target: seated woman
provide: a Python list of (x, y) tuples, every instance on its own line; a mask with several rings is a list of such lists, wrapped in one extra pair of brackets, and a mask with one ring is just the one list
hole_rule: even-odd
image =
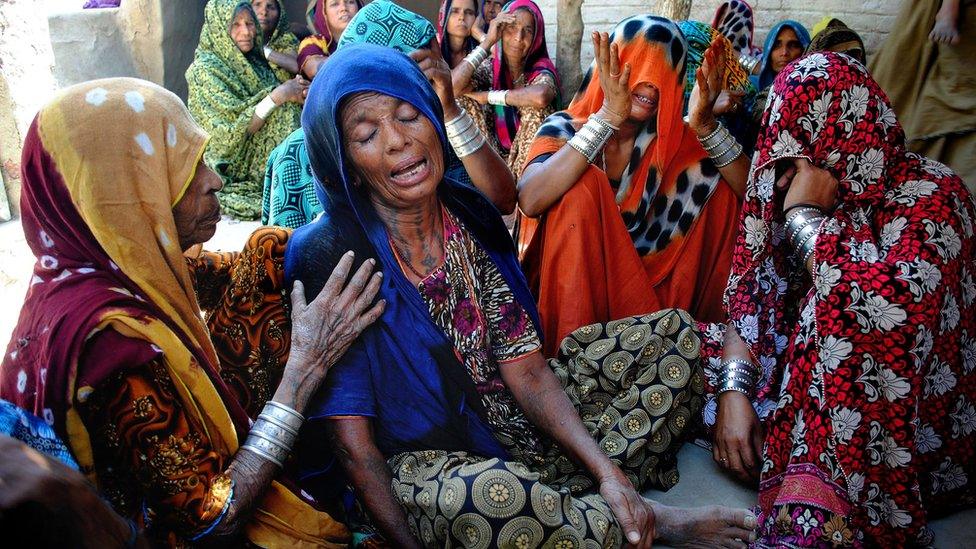
[(864, 65), (867, 64), (865, 47), (863, 41), (859, 35), (840, 20), (835, 18), (826, 17), (814, 27), (814, 35), (806, 49), (805, 54), (821, 51), (830, 51), (849, 55)]
[(885, 547), (932, 546), (926, 517), (974, 501), (976, 434), (976, 342), (976, 262), (976, 203), (961, 181), (947, 166), (906, 151), (904, 134), (883, 92), (860, 63), (840, 53), (814, 53), (786, 67), (775, 80), (753, 164), (728, 292), (729, 327), (706, 329), (703, 352), (709, 357), (709, 383), (720, 395), (706, 405), (705, 422), (715, 426), (714, 459), (744, 478), (759, 479), (760, 547)]
[(773, 26), (766, 38), (762, 55), (758, 68), (758, 73), (751, 77), (753, 84), (759, 92), (757, 99), (756, 107), (753, 111), (754, 122), (759, 125), (767, 104), (767, 100), (773, 80), (784, 67), (801, 56), (810, 43), (810, 37), (808, 31), (801, 23), (790, 20), (784, 20)]
[[(386, 308), (382, 321), (362, 334), (316, 399), (316, 411), (303, 440), (313, 445), (334, 429), (337, 455), (375, 523), (394, 547), (553, 545), (616, 545), (624, 540), (646, 546), (652, 538), (734, 545), (733, 539), (749, 540), (752, 517), (743, 510), (716, 508), (676, 510), (641, 498), (636, 490), (651, 485), (669, 487), (677, 481), (674, 455), (698, 401), (697, 338), (686, 313), (672, 310), (581, 329), (563, 343), (561, 358), (546, 364), (542, 356), (534, 307), (501, 217), (479, 194), (443, 175), (446, 140), (439, 100), (425, 77), (408, 58), (388, 48), (360, 45), (338, 51), (323, 70), (327, 78), (314, 82), (304, 120), (314, 174), (340, 174), (328, 189), (328, 222), (319, 221), (296, 231), (286, 254), (286, 274), (314, 292), (323, 285), (322, 271), (337, 260), (345, 247), (366, 251), (383, 270)], [(298, 452), (320, 468), (303, 475), (305, 480), (332, 473), (327, 456)]]
[(749, 3), (743, 0), (727, 0), (722, 2), (716, 10), (711, 26), (728, 39), (736, 53), (737, 60), (750, 76), (758, 71), (763, 50), (753, 45), (753, 38), (755, 33), (754, 24), (755, 13)]
[(348, 530), (279, 477), (280, 463), (288, 454), (308, 399), (357, 333), (381, 314), (382, 305), (369, 307), (381, 280), (364, 269), (346, 286), (351, 260), (342, 262), (322, 296), (306, 306), (300, 285), (293, 291), (291, 322), (277, 327), (291, 330), (291, 353), (285, 364), (265, 364), (262, 370), (223, 368), (203, 322), (183, 251), (212, 237), (221, 212), (215, 195), (222, 185), (219, 177), (199, 160), (209, 139), (175, 95), (147, 81), (122, 78), (92, 81), (65, 89), (36, 116), (25, 140), (23, 163), (23, 223), (27, 240), (38, 259), (20, 317), (0, 367), (0, 397), (45, 419), (68, 445), (83, 472), (122, 517), (135, 521), (154, 545), (182, 545), (196, 541), (282, 546), (313, 538), (336, 548), (348, 542)]
[(729, 185), (745, 185), (742, 173), (729, 180), (729, 170), (744, 172), (748, 164), (732, 137), (712, 126), (709, 134), (698, 134), (712, 151), (708, 154), (691, 129), (683, 121), (686, 43), (678, 27), (669, 20), (652, 16), (635, 16), (619, 22), (611, 37), (594, 33), (595, 60), (568, 110), (551, 115), (540, 129), (530, 151), (528, 164), (519, 182), (519, 207), (526, 216), (540, 221), (523, 220), (518, 235), (523, 268), (539, 304), (546, 341), (545, 356), (555, 356), (559, 339), (581, 326), (670, 307), (683, 308), (700, 320), (722, 320), (722, 296), (729, 272), (741, 190)]
[(321, 64), (335, 51), (338, 41), (350, 21), (363, 6), (362, 0), (314, 0), (309, 6), (315, 6), (307, 12), (311, 22), (310, 26), (314, 29), (314, 34), (301, 41), (299, 48), (297, 62), (302, 75), (311, 81), (315, 77)]
[(256, 16), (250, 4), (240, 0), (210, 0), (205, 8), (204, 23), (194, 60), (185, 73), (189, 89), (188, 106), (195, 119), (212, 137), (204, 154), (204, 160), (225, 182), (219, 195), (224, 212), (238, 219), (259, 219), (261, 211), (261, 196), (265, 163), (271, 150), (299, 126), (301, 109), (308, 83), (299, 76), (281, 83), (260, 51), (261, 40)]
[[(504, 214), (514, 211), (516, 198), (514, 177), (492, 147), (484, 146), (485, 140), (456, 104), (450, 79), (451, 75), (436, 43), (434, 28), (428, 20), (387, 0), (375, 0), (358, 12), (350, 23), (352, 29), (340, 38), (338, 49), (357, 43), (372, 43), (389, 47), (407, 54), (423, 66), (423, 71), (433, 81), (444, 111), (457, 127), (468, 130), (449, 153), (447, 172), (464, 183), (475, 186)], [(296, 228), (311, 222), (323, 209), (317, 195), (305, 144), (304, 131), (299, 128), (271, 153), (267, 166), (261, 223)]]
[(555, 67), (549, 56), (545, 41), (545, 25), (541, 11), (532, 0), (515, 0), (507, 4), (503, 12), (511, 17), (499, 20), (501, 33), (490, 31), (481, 45), (482, 51), (488, 51), (500, 40), (491, 59), (486, 59), (475, 67), (476, 63), (462, 63), (455, 68), (455, 91), (461, 88), (466, 96), (484, 107), (477, 112), (476, 120), (482, 132), (505, 159), (516, 178), (520, 175), (536, 132), (546, 117), (554, 111), (558, 101), (559, 84)]
[(262, 33), (264, 47), (263, 52), (268, 62), (272, 64), (282, 81), (289, 79), (299, 72), (297, 61), (298, 38), (288, 29), (288, 20), (284, 9), (279, 0), (251, 0), (251, 4), (255, 11)]

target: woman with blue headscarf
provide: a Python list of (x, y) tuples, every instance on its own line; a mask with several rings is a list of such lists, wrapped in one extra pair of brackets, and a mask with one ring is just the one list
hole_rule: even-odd
[(314, 295), (325, 286), (325, 273), (352, 249), (357, 262), (371, 263), (383, 272), (384, 316), (357, 340), (318, 395), (299, 452), (304, 489), (314, 491), (315, 477), (334, 477), (333, 463), (320, 453), (322, 441), (334, 436), (336, 456), (379, 529), (394, 546), (580, 546), (586, 542), (613, 547), (624, 540), (645, 548), (656, 538), (733, 545), (733, 538), (748, 539), (755, 522), (745, 511), (720, 508), (674, 509), (643, 499), (636, 491), (650, 485), (669, 487), (677, 480), (674, 453), (701, 397), (697, 363), (699, 340), (686, 313), (672, 310), (580, 328), (563, 341), (560, 356), (546, 364), (542, 356), (537, 312), (501, 217), (480, 193), (445, 175), (446, 134), (440, 100), (417, 65), (391, 49), (359, 44), (336, 52), (313, 85), (303, 118), (309, 157), (326, 212), (323, 218), (294, 232), (286, 253), (284, 272)]
[(777, 74), (790, 63), (803, 55), (811, 40), (809, 33), (801, 23), (793, 20), (783, 20), (772, 27), (766, 38), (760, 63), (758, 75), (751, 76), (750, 79), (755, 87), (759, 91), (753, 111), (753, 119), (757, 126), (761, 124), (761, 118), (764, 111), (771, 86)]

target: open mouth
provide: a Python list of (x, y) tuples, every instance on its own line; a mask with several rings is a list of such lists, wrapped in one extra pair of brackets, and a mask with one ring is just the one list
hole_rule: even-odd
[(639, 94), (633, 93), (632, 96), (633, 100), (637, 103), (643, 105), (647, 107), (652, 107), (657, 103), (649, 98)]
[(391, 179), (399, 185), (404, 186), (409, 186), (414, 185), (424, 180), (429, 173), (429, 163), (424, 157), (418, 157), (399, 163), (391, 172)]

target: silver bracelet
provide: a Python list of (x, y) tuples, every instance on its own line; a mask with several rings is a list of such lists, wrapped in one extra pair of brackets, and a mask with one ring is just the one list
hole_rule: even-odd
[(487, 98), (487, 102), (492, 105), (499, 106), (507, 106), (507, 96), (508, 90), (492, 90), (488, 91)]
[(810, 220), (797, 231), (795, 233), (791, 234), (790, 243), (794, 248), (798, 248), (811, 236), (816, 232), (816, 221), (823, 219), (821, 218), (815, 218)]
[(462, 158), (471, 154), (478, 150), (485, 145), (486, 141), (484, 137), (473, 119), (466, 111), (462, 110), (460, 114), (445, 125), (448, 139), (458, 158)]
[(802, 214), (816, 213), (820, 214), (824, 213), (820, 209), (812, 206), (804, 206), (800, 207), (796, 207), (791, 210), (790, 211), (786, 218), (787, 226), (796, 223), (796, 218)]
[(738, 60), (739, 64), (743, 67), (747, 74), (751, 74), (760, 61), (759, 57), (748, 55), (741, 55)]
[(818, 238), (818, 230), (809, 240), (809, 246), (807, 250), (802, 254), (801, 261), (801, 265), (805, 266), (812, 255), (815, 251)]
[(790, 242), (794, 241), (797, 235), (807, 226), (817, 219), (823, 219), (823, 212), (814, 208), (804, 208), (795, 214), (793, 214), (787, 219), (786, 228)]
[(477, 70), (480, 65), (488, 58), (489, 54), (483, 47), (478, 45), (462, 60), (470, 64), (473, 69)]
[(733, 146), (727, 151), (725, 155), (717, 157), (713, 161), (717, 168), (722, 168), (730, 164), (742, 155), (743, 149), (742, 145), (737, 142), (733, 142)]
[(613, 135), (613, 131), (609, 124), (601, 124), (598, 120), (590, 119), (576, 133), (569, 141), (568, 144), (579, 152), (587, 159), (588, 163), (592, 163), (596, 157)]
[(726, 386), (718, 389), (717, 394), (720, 395), (726, 392), (733, 391), (739, 392), (744, 395), (751, 400), (752, 398), (751, 392), (745, 389), (738, 387), (730, 386)]
[(731, 138), (731, 133), (719, 122), (715, 131), (704, 138), (699, 138), (699, 142), (707, 151), (711, 152), (713, 151), (727, 140)]
[(252, 429), (245, 443), (241, 448), (248, 450), (282, 468), (288, 456), (290, 449), (282, 446), (276, 441), (256, 430)]
[(269, 94), (262, 99), (255, 107), (255, 115), (265, 121), (271, 113), (278, 106)]

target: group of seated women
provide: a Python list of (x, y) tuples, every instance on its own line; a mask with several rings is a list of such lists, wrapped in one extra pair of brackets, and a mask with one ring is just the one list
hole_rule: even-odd
[[(320, 214), (296, 229), (262, 226), (237, 253), (189, 252), (213, 236), (232, 179), (209, 165), (222, 134), (195, 121), (198, 102), (242, 101), (245, 89), (216, 78), (207, 97), (191, 95), (190, 112), (174, 94), (147, 82), (119, 77), (68, 87), (38, 113), (24, 143), (22, 212), (25, 234), (37, 260), (19, 322), (0, 365), (0, 398), (40, 417), (66, 445), (37, 444), (77, 468), (113, 507), (112, 534), (130, 544), (244, 543), (266, 546), (650, 547), (652, 543), (714, 547), (854, 547), (931, 545), (928, 517), (974, 503), (971, 475), (976, 474), (976, 202), (950, 168), (906, 150), (904, 134), (883, 91), (856, 57), (825, 50), (851, 41), (824, 40), (825, 49), (761, 65), (774, 72), (751, 154), (727, 126), (745, 109), (748, 71), (734, 38), (699, 26), (697, 46), (670, 19), (638, 14), (593, 37), (595, 59), (568, 108), (546, 116), (528, 145), (518, 183), (502, 157), (458, 98), (472, 88), (462, 81), (490, 60), (477, 48), (514, 26), (524, 57), (498, 49), (490, 65), (507, 70), (499, 80), (516, 97), (534, 94), (534, 78), (556, 78), (537, 54), (538, 9), (521, 0), (494, 14), (481, 43), (454, 64), (430, 23), (390, 2), (378, 0), (360, 11), (363, 32), (345, 33), (309, 83), (289, 87), (301, 109), (302, 143)], [(667, 507), (640, 494), (679, 483), (677, 452), (691, 435), (709, 439), (716, 464), (760, 490), (755, 509)], [(274, 94), (273, 70), (256, 70), (245, 47), (258, 36), (248, 4), (211, 0), (193, 76), (251, 66), (254, 88)], [(517, 134), (530, 118), (502, 107), (494, 121)], [(218, 144), (229, 158), (255, 154), (245, 145)], [(517, 208), (521, 215), (515, 240), (501, 217)], [(687, 72), (693, 59), (698, 67), (686, 102)], [(803, 38), (794, 29), (772, 43)]]

